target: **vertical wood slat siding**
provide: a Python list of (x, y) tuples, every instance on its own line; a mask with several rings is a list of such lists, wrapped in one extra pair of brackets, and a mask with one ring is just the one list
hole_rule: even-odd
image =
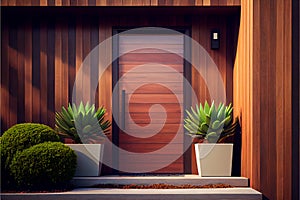
[[(26, 114), (25, 119), (26, 122), (44, 122), (54, 128), (54, 112), (60, 110), (62, 106), (66, 106), (71, 99), (71, 92), (76, 73), (78, 70), (87, 53), (93, 48), (96, 43), (110, 37), (112, 33), (112, 26), (142, 26), (146, 24), (152, 26), (180, 26), (178, 27), (190, 26), (194, 32), (202, 38), (200, 42), (202, 46), (206, 46), (209, 51), (210, 47), (207, 38), (210, 38), (210, 30), (205, 31), (206, 26), (198, 25), (198, 21), (185, 21), (179, 16), (167, 16), (162, 21), (160, 17), (145, 17), (137, 22), (133, 20), (129, 20), (121, 16), (113, 18), (109, 17), (100, 17), (99, 20), (84, 19), (80, 17), (69, 21), (58, 18), (54, 20), (32, 20), (24, 21), (28, 27), (25, 32), (25, 37), (30, 39), (25, 41), (26, 45), (25, 58), (25, 105)], [(110, 66), (104, 73), (100, 80), (101, 87), (98, 87), (97, 105), (105, 105), (107, 110), (109, 119), (111, 120), (111, 103), (112, 81), (111, 76), (112, 70)], [(16, 118), (9, 119), (3, 111), (6, 109), (2, 109), (2, 114), (3, 118), (1, 126), (1, 132), (3, 132), (9, 127), (17, 122)], [(219, 61), (224, 60), (218, 64), (226, 63), (226, 55), (225, 51), (220, 51), (219, 53), (215, 53), (214, 58)], [(206, 91), (206, 86), (194, 80), (193, 87), (198, 88), (201, 93)], [(6, 99), (10, 102), (8, 105), (14, 105), (13, 101), (15, 97), (7, 95)], [(46, 86), (42, 77), (47, 78), (47, 92), (40, 90)], [(5, 70), (8, 66), (3, 59), (1, 69)], [(11, 87), (14, 79), (9, 78), (7, 84)], [(14, 62), (9, 51), (7, 51), (7, 58)], [(87, 21), (92, 20), (88, 26), (83, 24), (83, 20)], [(108, 50), (103, 57), (110, 57), (111, 53)], [(226, 67), (222, 67), (222, 74), (227, 74)], [(11, 25), (5, 25), (6, 30), (11, 31)], [(105, 146), (107, 153), (111, 152), (111, 147)], [(104, 173), (110, 173), (110, 170), (104, 167)], [(6, 42), (2, 42), (2, 50), (10, 46), (3, 46)], [(12, 108), (10, 111), (11, 115), (15, 112)], [(46, 56), (43, 53), (45, 48), (47, 52)], [(218, 25), (218, 18), (216, 18), (216, 25)], [(44, 105), (45, 98), (48, 105)], [(111, 50), (111, 45), (106, 48)], [(47, 112), (47, 118), (43, 115)], [(4, 84), (5, 78), (0, 85)], [(223, 44), (226, 45), (222, 38)], [(43, 106), (47, 107), (46, 111)], [(43, 41), (45, 37), (47, 41)], [(206, 99), (202, 98), (203, 102)], [(197, 33), (197, 26), (199, 31)], [(199, 95), (202, 97), (206, 95)], [(83, 43), (88, 42), (88, 44)]]
[(237, 6), (241, 5), (241, 0), (171, 0), (173, 1), (167, 0), (54, 0), (1, 0), (1, 6)]
[(1, 125), (2, 129), (6, 130), (10, 125), (9, 114), (9, 67), (8, 63), (9, 57), (9, 42), (8, 44), (9, 38), (9, 31), (6, 27), (5, 22), (1, 27), (1, 78)]
[(292, 144), (291, 131), (291, 57), (291, 1), (278, 0), (274, 1), (253, 1), (241, 0), (241, 18), (238, 45), (237, 56), (235, 61), (233, 82), (234, 90), (234, 99), (235, 115), (241, 115), (242, 133), (242, 175), (250, 178), (250, 185), (262, 192), (267, 199), (291, 199), (292, 188), (291, 185), (292, 181), (291, 174), (292, 169), (291, 148)]

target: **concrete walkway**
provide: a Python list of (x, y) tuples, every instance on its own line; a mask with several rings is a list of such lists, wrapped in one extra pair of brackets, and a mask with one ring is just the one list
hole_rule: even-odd
[(233, 200), (241, 200), (245, 199), (250, 200), (261, 200), (262, 198), (261, 193), (258, 192), (250, 188), (232, 188), (210, 189), (103, 189), (87, 188), (85, 189), (77, 189), (69, 192), (57, 193), (43, 193), (11, 194), (2, 194), (2, 200), (110, 200), (108, 199), (115, 200), (174, 200), (217, 200)]
[[(249, 181), (247, 178), (239, 177), (200, 177), (197, 175), (176, 175), (174, 176), (111, 176), (89, 177), (76, 177), (71, 181), (78, 187), (86, 187), (84, 188), (76, 189), (72, 191), (59, 193), (3, 193), (1, 197), (2, 200), (111, 200), (161, 200), (197, 200), (195, 199), (204, 200), (230, 200), (228, 199), (240, 200), (244, 199), (251, 200), (261, 200), (263, 195), (249, 187)], [(119, 184), (123, 185), (130, 184), (139, 184), (141, 185), (158, 184), (161, 183), (175, 185), (182, 185), (186, 184), (195, 185), (220, 184), (228, 184), (236, 187), (234, 188), (197, 189), (124, 189), (102, 188), (93, 188), (92, 186), (99, 184)]]

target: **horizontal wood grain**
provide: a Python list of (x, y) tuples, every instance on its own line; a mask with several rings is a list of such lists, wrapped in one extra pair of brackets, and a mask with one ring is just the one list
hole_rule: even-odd
[(177, 49), (181, 49), (182, 45), (184, 44), (183, 35), (179, 34), (174, 32), (175, 33), (165, 34), (161, 34), (155, 33), (151, 35), (147, 34), (127, 33), (121, 33), (119, 37), (119, 42), (121, 49), (122, 47), (126, 49), (129, 47), (128, 44), (130, 45), (134, 44), (141, 45), (147, 45), (149, 44), (157, 46), (163, 45), (163, 47), (167, 47), (170, 45), (179, 45)]
[[(175, 134), (178, 131), (182, 132), (183, 131), (183, 127), (182, 124), (151, 124), (151, 128), (155, 130), (158, 130), (161, 126), (162, 128), (160, 132), (163, 133), (171, 133)], [(138, 123), (137, 126), (139, 127), (137, 127), (134, 125), (129, 123), (127, 124), (126, 125), (126, 132), (127, 130), (130, 134), (131, 130), (133, 132), (137, 132), (143, 128), (143, 129), (140, 134), (145, 135), (149, 134), (148, 133), (152, 134), (153, 132), (150, 128), (144, 127), (142, 125), (140, 128)]]
[[(177, 157), (172, 155), (162, 155), (146, 154), (146, 155), (138, 157), (140, 159), (136, 159), (136, 156), (128, 155), (122, 155), (120, 159), (121, 162), (126, 164), (127, 166), (136, 164), (137, 163), (154, 163), (152, 164), (160, 163), (164, 163), (168, 164), (167, 162), (170, 158), (170, 156), (171, 156), (175, 158)], [(180, 157), (173, 162), (177, 164), (182, 164), (183, 162), (183, 156), (177, 155)]]
[[(183, 163), (172, 163), (171, 165), (164, 167), (161, 169), (150, 172), (153, 173), (167, 173), (169, 174), (170, 172), (177, 173), (183, 173)], [(139, 165), (141, 167), (148, 169), (154, 169), (159, 168), (165, 165), (160, 164), (150, 163), (144, 163), (143, 165)], [(137, 165), (138, 164), (130, 164), (132, 165), (123, 164), (125, 165), (120, 167), (123, 168), (124, 168), (130, 171), (134, 171), (132, 172), (139, 171), (136, 169), (141, 169), (136, 167)], [(168, 164), (167, 162), (166, 165)], [(121, 171), (120, 173), (122, 173)], [(146, 167), (143, 167), (144, 166)]]
[(146, 63), (146, 64), (142, 66), (137, 64), (126, 64), (120, 65), (120, 70), (121, 74), (128, 72), (134, 73), (135, 72), (147, 73), (150, 72), (183, 72), (183, 69), (182, 64), (174, 64), (160, 65), (160, 63), (156, 64), (152, 64)]
[(165, 109), (167, 113), (172, 112), (170, 113), (176, 112), (180, 113), (182, 111), (182, 107), (178, 104), (177, 103), (163, 104), (159, 104), (164, 108), (158, 107), (152, 107), (154, 105), (152, 104), (133, 104), (134, 103), (130, 104), (128, 108), (130, 112), (139, 113), (145, 113), (149, 111), (151, 107), (151, 113), (152, 112), (160, 112), (164, 111), (161, 109)]
[[(132, 82), (151, 83), (158, 83), (173, 82), (171, 83), (177, 82), (181, 82), (182, 84), (183, 78), (184, 78), (182, 74), (178, 73), (146, 73), (148, 74), (142, 73), (127, 73), (125, 77), (124, 75), (121, 80), (120, 79), (119, 84), (123, 84), (123, 82), (129, 83)], [(168, 79), (165, 78), (168, 77)]]
[(123, 54), (123, 55), (119, 57), (119, 60), (120, 64), (124, 64), (128, 63), (131, 64), (158, 63), (167, 65), (168, 64), (183, 64), (183, 60), (182, 56), (172, 53), (162, 53), (164, 54), (158, 53), (126, 53), (128, 54)]
[[(131, 112), (130, 115), (130, 116), (132, 119), (132, 121), (128, 121), (127, 123), (136, 123), (142, 125), (146, 125), (150, 123), (151, 122), (155, 124), (163, 124), (161, 123), (168, 124), (175, 124), (182, 123), (181, 113), (176, 112), (171, 113), (171, 112), (166, 113), (166, 120), (164, 117), (164, 113), (159, 113), (152, 112), (151, 115), (151, 119), (150, 117), (150, 113), (135, 113)], [(129, 113), (126, 113), (126, 118), (130, 117), (129, 116)]]
[(134, 83), (123, 83), (119, 85), (121, 88), (121, 90), (125, 90), (127, 94), (133, 94), (131, 93), (138, 94), (182, 94), (183, 92), (183, 84), (180, 82), (172, 82), (157, 84), (159, 83), (146, 83), (142, 84), (140, 83), (136, 83), (132, 82)]
[(152, 144), (136, 143), (127, 144), (123, 143), (125, 144), (120, 144), (120, 146), (119, 147), (127, 151), (139, 153), (147, 153), (156, 151), (160, 149), (161, 149), (167, 145), (168, 145), (168, 149), (166, 150), (162, 150), (158, 152), (155, 152), (156, 155), (166, 155), (164, 154), (178, 155), (183, 153), (183, 146), (181, 142), (180, 144), (158, 143)]
[(178, 95), (172, 94), (133, 94), (129, 96), (128, 97), (128, 103), (132, 104), (133, 103), (143, 103), (141, 104), (148, 103), (179, 103), (179, 101), (182, 101), (183, 97), (183, 95), (181, 94), (176, 94)]
[(122, 55), (126, 53), (134, 53), (138, 54), (153, 53), (161, 54), (170, 53), (179, 54), (177, 55), (183, 56), (183, 49), (181, 48), (182, 44), (155, 44), (157, 45), (151, 44), (134, 44), (128, 43), (130, 44), (126, 44), (126, 48), (123, 46), (120, 47), (119, 51), (119, 55)]
[[(163, 143), (168, 143), (172, 141), (172, 143), (181, 144), (182, 144), (183, 138), (183, 133), (181, 132), (180, 131), (176, 137), (176, 132), (170, 132), (172, 133), (165, 132), (167, 133), (161, 132), (160, 132), (151, 137), (147, 137), (147, 138), (134, 137), (125, 133), (121, 132), (119, 135), (119, 140), (120, 144), (131, 144), (131, 143), (135, 144), (139, 143), (144, 144)], [(143, 137), (145, 137), (145, 135), (143, 131), (142, 133)]]

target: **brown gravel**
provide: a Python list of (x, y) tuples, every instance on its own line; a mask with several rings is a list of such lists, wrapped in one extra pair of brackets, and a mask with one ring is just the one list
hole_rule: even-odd
[(182, 185), (175, 185), (163, 184), (164, 183), (160, 184), (142, 185), (131, 184), (129, 185), (107, 184), (100, 184), (93, 187), (100, 188), (110, 188), (129, 189), (192, 189), (216, 188), (233, 188), (233, 186), (226, 184), (217, 184), (199, 185), (192, 185), (188, 184)]

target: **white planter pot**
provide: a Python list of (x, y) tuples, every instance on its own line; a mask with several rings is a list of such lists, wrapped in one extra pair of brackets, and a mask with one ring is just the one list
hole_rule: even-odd
[(77, 156), (77, 166), (75, 174), (75, 176), (99, 176), (101, 172), (102, 161), (104, 148), (104, 144), (67, 144), (68, 146), (74, 150)]
[(199, 176), (231, 176), (232, 166), (233, 144), (208, 144), (198, 143), (200, 144), (195, 144), (195, 148), (197, 167)]

